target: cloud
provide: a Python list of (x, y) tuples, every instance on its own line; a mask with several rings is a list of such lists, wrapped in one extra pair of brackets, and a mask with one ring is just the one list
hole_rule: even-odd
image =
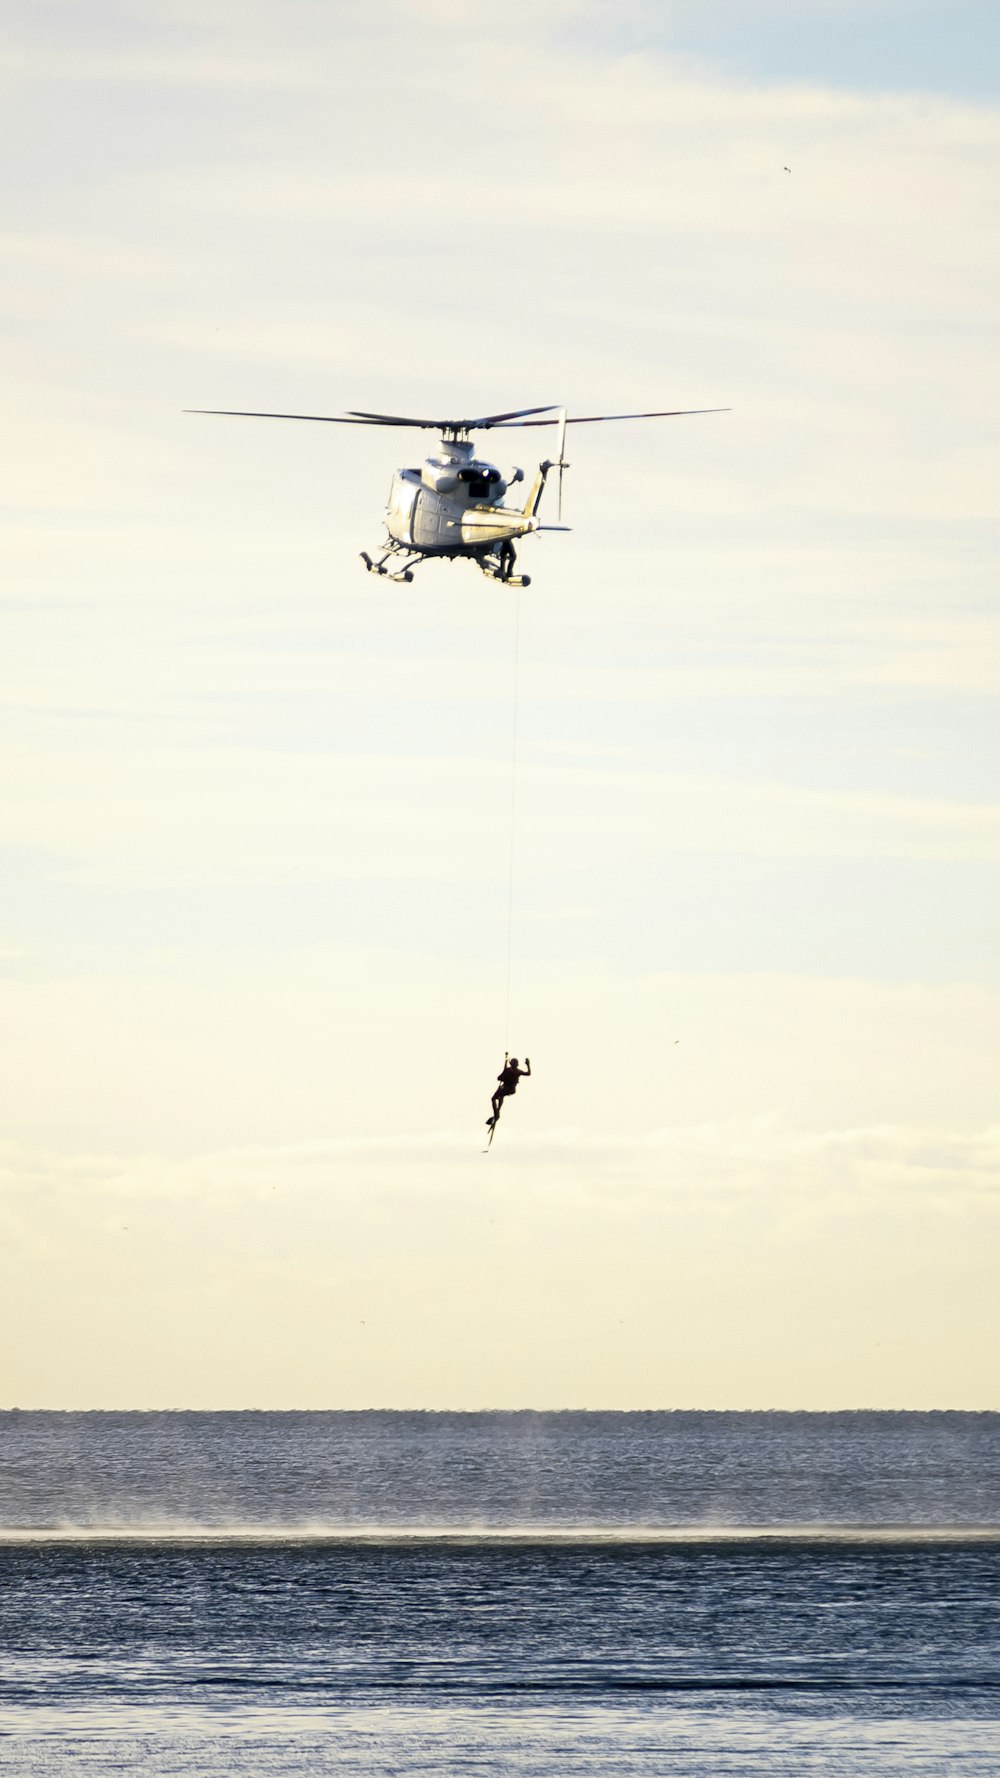
[[(43, 958), (9, 966), (4, 989), (5, 1023), (0, 1058), (8, 1091), (7, 1136), (66, 1152), (166, 1150), (176, 1155), (213, 1150), (463, 1130), (474, 1152), (504, 1044), (504, 928), (487, 933), (484, 924), (475, 953), (444, 954), (436, 935), (420, 950), (420, 926), (411, 926), (392, 950), (346, 937), (338, 944), (302, 943), (267, 952), (253, 941), (124, 955), (111, 967), (99, 952), (68, 967)], [(979, 1126), (989, 1120), (995, 1100), (998, 993), (970, 983), (920, 985), (757, 974), (611, 970), (588, 956), (585, 935), (566, 960), (519, 956), (513, 975), (511, 1042), (531, 1056), (537, 1076), (509, 1121), (521, 1140), (573, 1128), (582, 1142), (611, 1130), (637, 1132), (770, 1118), (807, 1131), (879, 1125)]]
[[(645, 26), (685, 20), (574, 4), (454, 17), (452, 8), (282, 5), (137, 3), (90, 6), (82, 25), (29, 9), (19, 18), (8, 120), (26, 172), (4, 194), (8, 676), (3, 817), (11, 911), (4, 1000), (10, 1346), (23, 1399), (706, 1402), (991, 1400), (995, 1291), (982, 1274), (994, 1227), (996, 996), (979, 986), (997, 837), (982, 694), (995, 688), (995, 395), (990, 380), (1000, 258), (987, 228), (1000, 154), (1000, 116), (985, 106), (720, 77), (651, 48)], [(189, 405), (312, 412), (480, 410), (562, 399), (577, 413), (727, 404), (727, 416), (575, 433), (565, 538), (538, 538), (523, 603), (511, 1023), (538, 1068), (486, 1163), (477, 1147), (504, 1031), (514, 610), (468, 567), (430, 566), (405, 590), (363, 576), (392, 467), (421, 448), (414, 438), (186, 417)], [(531, 466), (545, 437), (510, 431), (496, 453)]]
[[(879, 1207), (912, 1214), (916, 1206), (955, 1217), (980, 1209), (1000, 1215), (1000, 1126), (961, 1127), (886, 1125), (828, 1130), (793, 1129), (774, 1116), (645, 1130), (575, 1129), (519, 1131), (513, 1111), (503, 1124), (504, 1150), (536, 1203), (556, 1182), (590, 1214), (619, 1213), (624, 1195), (630, 1214), (657, 1215), (667, 1203), (685, 1202), (700, 1213), (712, 1199), (729, 1206), (752, 1195), (755, 1214), (772, 1220), (789, 1215), (839, 1219)], [(242, 1147), (182, 1157), (151, 1153), (60, 1155), (9, 1143), (0, 1148), (0, 1187), (11, 1200), (95, 1200), (115, 1204), (202, 1204), (232, 1210), (264, 1201), (276, 1190), (290, 1207), (336, 1203), (364, 1216), (375, 1183), (396, 1200), (399, 1214), (414, 1215), (421, 1203), (466, 1189), (477, 1168), (478, 1149), (467, 1128), (433, 1132), (415, 1128), (393, 1136), (357, 1136)]]
[[(3, 474), (16, 511), (11, 580), (27, 600), (42, 575), (68, 598), (133, 601), (136, 571), (159, 608), (234, 596), (286, 610), (305, 581), (321, 586), (374, 542), (396, 446), (327, 429), (179, 419), (184, 404), (336, 411), (348, 406), (474, 405), (538, 394), (592, 410), (659, 404), (731, 404), (729, 416), (640, 428), (580, 429), (568, 491), (575, 538), (540, 540), (531, 569), (577, 623), (607, 624), (609, 606), (663, 639), (665, 620), (744, 687), (990, 686), (996, 657), (989, 566), (995, 546), (993, 400), (986, 382), (1000, 264), (982, 220), (996, 174), (1000, 127), (993, 112), (924, 97), (883, 98), (683, 76), (661, 56), (555, 55), (542, 20), (532, 56), (487, 34), (492, 55), (515, 58), (518, 72), (505, 113), (486, 116), (461, 71), (482, 45), (460, 33), (455, 61), (437, 56), (439, 26), (428, 21), (392, 105), (361, 106), (373, 45), (353, 19), (331, 78), (346, 104), (305, 106), (285, 128), (259, 129), (247, 109), (218, 117), (192, 90), (192, 154), (136, 156), (116, 142), (113, 170), (94, 164), (90, 237), (68, 226), (54, 187), (17, 229), (17, 319), (7, 385), (19, 419)], [(455, 114), (455, 135), (477, 173), (441, 212), (414, 203), (407, 161), (437, 95)], [(534, 436), (510, 432), (501, 448), (531, 460)], [(793, 181), (781, 171), (790, 131), (802, 156)], [(731, 659), (718, 662), (718, 625), (731, 626)], [(59, 295), (66, 275), (78, 290), (72, 319)], [(434, 598), (443, 571), (428, 569), (419, 596)], [(254, 14), (259, 32), (280, 29), (271, 13)], [(512, 244), (501, 263), (493, 249), (498, 229)], [(297, 12), (290, 38), (312, 28)]]
[[(512, 1112), (488, 1161), (456, 1133), (242, 1148), (178, 1159), (155, 1153), (63, 1157), (6, 1146), (2, 1158), (4, 1309), (20, 1326), (8, 1382), (19, 1400), (107, 1405), (494, 1406), (733, 1406), (992, 1405), (995, 1310), (975, 1309), (967, 1288), (997, 1236), (999, 1130), (924, 1126), (796, 1131), (771, 1118), (635, 1133), (518, 1135)], [(55, 1305), (39, 1319), (37, 1281), (44, 1278)], [(63, 1351), (63, 1318), (77, 1330)]]
[(321, 88), (325, 82), (322, 72), (307, 61), (290, 58), (257, 61), (235, 58), (227, 54), (200, 53), (196, 55), (62, 54), (9, 50), (0, 59), (0, 65), (13, 80), (40, 80), (80, 85), (144, 87), (214, 88), (287, 92)]
[[(91, 747), (81, 759), (21, 756), (19, 791), (0, 800), (7, 845), (45, 851), (69, 880), (107, 884), (239, 884), (395, 879), (451, 884), (496, 879), (499, 853), (484, 831), (482, 810), (501, 807), (509, 773), (508, 762), (239, 749), (228, 747), (155, 749), (136, 744), (128, 750)], [(781, 784), (659, 772), (614, 770), (591, 764), (570, 769), (523, 766), (518, 782), (520, 863), (537, 877), (593, 864), (595, 832), (647, 869), (655, 858), (686, 852), (755, 857), (999, 859), (1000, 811), (996, 807), (907, 797), (808, 790)]]

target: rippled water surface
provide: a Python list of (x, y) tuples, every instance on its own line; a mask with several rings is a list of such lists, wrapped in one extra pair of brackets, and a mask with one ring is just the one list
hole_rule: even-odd
[(725, 1774), (995, 1774), (1000, 1771), (1000, 1419), (982, 1415), (372, 1415), (0, 1415), (0, 1772), (324, 1773)]

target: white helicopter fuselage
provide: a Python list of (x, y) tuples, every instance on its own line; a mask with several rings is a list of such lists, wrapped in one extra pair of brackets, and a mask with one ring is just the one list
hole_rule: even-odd
[[(509, 485), (495, 466), (475, 457), (472, 440), (442, 440), (437, 454), (428, 458), (420, 468), (400, 468), (393, 475), (385, 517), (390, 539), (422, 553), (451, 555), (475, 553), (491, 545), (523, 536), (538, 529), (536, 490), (532, 487), (524, 509), (503, 506), (503, 498)], [(511, 479), (522, 480), (522, 472), (518, 470)]]

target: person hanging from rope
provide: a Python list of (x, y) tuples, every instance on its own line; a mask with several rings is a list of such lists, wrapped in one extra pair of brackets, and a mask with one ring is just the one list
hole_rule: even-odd
[(494, 1130), (499, 1118), (502, 1104), (505, 1098), (514, 1094), (519, 1080), (530, 1076), (531, 1072), (530, 1058), (526, 1058), (525, 1068), (521, 1068), (518, 1059), (505, 1054), (505, 1064), (497, 1078), (498, 1085), (492, 1097), (493, 1114), (485, 1121), (490, 1131)]

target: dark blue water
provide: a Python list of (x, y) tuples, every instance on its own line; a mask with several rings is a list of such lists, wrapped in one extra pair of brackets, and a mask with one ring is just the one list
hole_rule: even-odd
[(987, 1415), (5, 1415), (0, 1421), (0, 1772), (312, 1773), (751, 1774), (991, 1774), (1000, 1772), (1000, 1417)]

